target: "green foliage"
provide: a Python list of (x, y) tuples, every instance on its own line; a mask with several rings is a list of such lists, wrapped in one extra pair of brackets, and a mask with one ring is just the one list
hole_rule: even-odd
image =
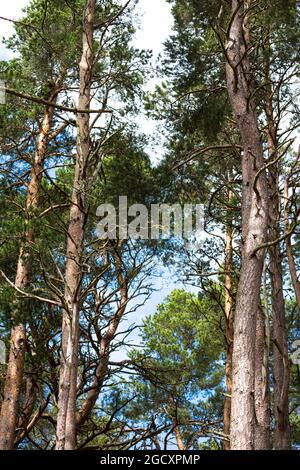
[(220, 314), (206, 297), (200, 299), (195, 295), (182, 290), (174, 290), (158, 308), (154, 315), (146, 317), (143, 325), (141, 349), (133, 350), (130, 354), (131, 359), (141, 374), (141, 378), (132, 381), (127, 393), (137, 394), (138, 398), (129, 405), (125, 412), (125, 416), (133, 422), (138, 421), (149, 423), (154, 416), (157, 426), (163, 425), (172, 427), (175, 417), (182, 429), (183, 438), (195, 449), (198, 445), (197, 432), (202, 425), (207, 430), (202, 433), (206, 437), (211, 432), (209, 421), (216, 418), (222, 409), (220, 391), (224, 372), (221, 360), (222, 346), (222, 335), (217, 333), (213, 327), (213, 323)]
[[(240, 235), (241, 154), (238, 145), (240, 140), (227, 97), (223, 45), (230, 12), (229, 3), (204, 0), (170, 0), (174, 21), (173, 34), (166, 42), (158, 71), (164, 78), (153, 93), (144, 93), (143, 83), (154, 72), (149, 69), (150, 51), (136, 49), (132, 44), (135, 28), (134, 2), (119, 16), (122, 0), (105, 0), (97, 3), (95, 28), (93, 80), (93, 105), (113, 111), (93, 121), (90, 160), (86, 170), (87, 206), (81, 268), (83, 286), (81, 298), (78, 397), (78, 406), (88, 393), (99, 357), (99, 342), (120, 303), (120, 284), (116, 271), (116, 258), (121, 260), (121, 272), (131, 297), (126, 306), (130, 312), (139, 307), (135, 297), (148, 295), (159, 255), (164, 262), (173, 265), (177, 278), (186, 277), (201, 289), (199, 295), (175, 288), (154, 314), (145, 317), (141, 330), (141, 345), (130, 350), (128, 360), (107, 367), (102, 394), (89, 419), (78, 432), (78, 447), (97, 449), (147, 448), (155, 444), (148, 436), (156, 430), (159, 442), (167, 440), (174, 446), (174, 427), (178, 427), (186, 448), (218, 450), (221, 446), (222, 419), (224, 399), (225, 326), (224, 311), (224, 274), (212, 275), (224, 267), (224, 228), (231, 224), (234, 233), (233, 280), (233, 298), (238, 280), (240, 253), (236, 242)], [(14, 283), (20, 247), (24, 242), (26, 230), (35, 229), (35, 241), (25, 248), (31, 259), (30, 284), (26, 292), (54, 300), (63, 299), (67, 232), (76, 153), (76, 130), (74, 115), (56, 110), (51, 131), (55, 131), (63, 124), (69, 124), (59, 135), (48, 142), (41, 182), (41, 192), (37, 209), (26, 212), (26, 194), (45, 106), (7, 93), (7, 104), (0, 107), (0, 267)], [(0, 62), (0, 78), (16, 91), (48, 100), (58, 79), (63, 83), (58, 102), (73, 107), (78, 87), (78, 65), (82, 51), (82, 13), (85, 1), (31, 0), (20, 22), (16, 23), (14, 36), (5, 43), (16, 54), (12, 60)], [(0, 335), (8, 346), (11, 326), (15, 320), (25, 323), (27, 331), (25, 378), (32, 377), (38, 390), (33, 413), (46, 401), (45, 413), (21, 443), (20, 448), (52, 448), (55, 438), (62, 309), (17, 293), (1, 276), (0, 283)], [(292, 100), (295, 90), (293, 81), (299, 74), (299, 4), (294, 0), (263, 0), (255, 3), (250, 13), (254, 47), (251, 51), (251, 73), (262, 133), (265, 129), (265, 104), (270, 85), (276, 109), (292, 106), (295, 123), (299, 122), (299, 110)], [(216, 238), (210, 238), (195, 252), (180, 245), (177, 240), (160, 244), (124, 241), (108, 244), (95, 238), (96, 210), (102, 202), (117, 205), (122, 195), (128, 195), (128, 205), (139, 203), (149, 206), (156, 202), (206, 203), (206, 230), (216, 232)], [(146, 150), (150, 139), (139, 134), (131, 122), (139, 114), (142, 101), (148, 116), (162, 121), (162, 132), (167, 138), (165, 156), (154, 169)], [(300, 446), (299, 401), (299, 367), (291, 365), (290, 416), (294, 448)], [(299, 336), (299, 319), (287, 265), (283, 256), (286, 293), (291, 297), (286, 301), (289, 348)], [(118, 332), (109, 347), (109, 354), (127, 343)], [(299, 237), (296, 233), (292, 240), (295, 259), (299, 261)], [(291, 168), (296, 155), (290, 154), (287, 160), (287, 169)], [(0, 366), (0, 390), (4, 383), (4, 367)], [(21, 394), (21, 410), (25, 400), (25, 379)], [(270, 83), (266, 81), (266, 70), (269, 66)], [(229, 188), (234, 193), (229, 204), (228, 199)], [(214, 148), (202, 154), (201, 150), (208, 146)], [(298, 184), (298, 175), (293, 176), (294, 186)], [(292, 203), (296, 208), (298, 200), (296, 195)]]

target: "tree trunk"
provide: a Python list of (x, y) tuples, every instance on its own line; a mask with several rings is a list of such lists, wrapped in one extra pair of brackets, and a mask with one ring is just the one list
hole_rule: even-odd
[[(226, 354), (226, 363), (225, 367), (226, 381), (226, 394), (223, 413), (224, 427), (224, 433), (229, 440), (230, 438), (231, 407), (232, 381), (232, 362), (233, 340), (233, 336), (234, 332), (233, 327), (233, 322), (234, 318), (233, 311), (233, 280), (232, 276), (233, 268), (233, 230), (231, 220), (227, 222), (226, 236), (225, 257), (225, 305), (224, 307), (226, 319), (226, 343), (227, 347)], [(223, 443), (224, 450), (230, 450), (230, 441), (226, 439)], [(233, 194), (232, 191), (229, 191), (228, 198), (229, 206), (231, 202)]]
[(259, 177), (255, 176), (264, 166), (263, 150), (255, 104), (253, 99), (250, 62), (248, 54), (250, 43), (249, 17), (248, 10), (251, 2), (232, 0), (232, 15), (226, 47), (227, 55), (226, 71), (228, 92), (232, 108), (236, 118), (241, 137), (244, 150), (242, 160), (243, 186), (242, 226), (243, 242), (243, 248), (241, 270), (238, 286), (235, 316), (232, 368), (231, 442), (231, 448), (235, 450), (251, 450), (255, 448), (255, 371), (262, 368), (264, 359), (255, 355), (255, 348), (257, 323), (260, 313), (260, 295), (264, 256), (264, 250), (255, 251), (266, 241), (268, 218), (268, 199), (265, 174), (262, 172)]
[[(79, 340), (79, 319), (82, 273), (81, 260), (83, 251), (84, 229), (86, 213), (87, 170), (90, 151), (90, 123), (89, 113), (78, 113), (77, 118), (77, 155), (73, 187), (67, 243), (67, 254), (65, 280), (65, 308), (63, 312), (62, 333), (62, 343), (57, 423), (56, 440), (56, 450), (71, 450), (76, 448), (76, 406), (77, 384), (78, 348)], [(83, 29), (83, 49), (79, 68), (80, 78), (80, 87), (78, 109), (90, 110), (93, 60), (93, 42), (95, 15), (95, 0), (86, 0)]]
[[(292, 283), (294, 290), (298, 308), (300, 312), (300, 282), (298, 278), (296, 266), (293, 254), (292, 242), (291, 240), (292, 236), (290, 235), (286, 237), (286, 248), (289, 267)], [(289, 223), (289, 212), (288, 208), (289, 196), (289, 177), (287, 176), (285, 180), (284, 195), (285, 215), (284, 213), (285, 225), (285, 233), (288, 234), (290, 230)], [(300, 155), (300, 148), (299, 153)]]
[[(275, 420), (274, 443), (276, 450), (289, 450), (291, 445), (290, 438), (289, 409), (288, 397), (290, 378), (290, 369), (288, 355), (288, 348), (287, 337), (285, 329), (285, 304), (283, 290), (283, 282), (282, 267), (280, 245), (276, 244), (270, 247), (270, 273), (272, 292), (273, 335), (273, 345), (274, 364), (273, 368), (274, 386), (274, 416)], [(270, 221), (269, 235), (270, 241), (280, 239), (280, 201), (278, 185), (279, 173), (279, 169), (278, 164), (274, 164), (269, 171), (270, 211)], [(272, 159), (276, 159), (278, 143), (272, 102), (272, 89), (267, 99), (268, 139), (269, 147), (269, 154), (272, 155)]]
[[(13, 449), (18, 418), (19, 401), (23, 376), (25, 357), (26, 335), (26, 327), (16, 305), (12, 318), (13, 324), (11, 333), (9, 359), (8, 362), (5, 380), (3, 398), (0, 417), (0, 450), (8, 450)], [(16, 273), (15, 286), (22, 290), (26, 290), (30, 283), (32, 260), (31, 249), (35, 239), (35, 231), (32, 222), (34, 218), (34, 211), (38, 208), (44, 160), (46, 155), (50, 130), (53, 122), (54, 107), (46, 107), (44, 114), (41, 129), (38, 139), (36, 151), (33, 162), (27, 191), (26, 204), (25, 208), (26, 212), (24, 240), (21, 245), (19, 255)], [(57, 96), (60, 89), (59, 83), (49, 100), (55, 104), (57, 100)]]
[(255, 355), (255, 391), (254, 395), (255, 403), (255, 415), (254, 438), (254, 450), (265, 450), (270, 448), (270, 399), (268, 373), (269, 355), (268, 338), (266, 328), (266, 317), (262, 307), (258, 311), (256, 322)]
[(276, 450), (290, 450), (291, 443), (290, 438), (289, 409), (289, 401), (288, 401), (290, 377), (290, 370), (288, 354), (288, 347), (285, 326), (285, 309), (283, 293), (283, 286), (280, 247), (277, 245), (270, 250), (271, 259), (270, 270), (272, 289), (273, 334), (274, 368), (273, 367), (274, 385), (274, 416), (275, 420), (274, 443)]
[(183, 451), (185, 451), (186, 450), (182, 438), (179, 425), (178, 424), (176, 420), (174, 423), (174, 432), (178, 449), (178, 450)]
[[(180, 429), (180, 424), (178, 418), (178, 410), (176, 400), (173, 395), (170, 395), (168, 399), (170, 410), (172, 417), (172, 421), (173, 427), (172, 429), (174, 433), (178, 450), (182, 451), (186, 450), (186, 448), (183, 441)], [(177, 386), (173, 385), (173, 390), (176, 394), (176, 387)]]

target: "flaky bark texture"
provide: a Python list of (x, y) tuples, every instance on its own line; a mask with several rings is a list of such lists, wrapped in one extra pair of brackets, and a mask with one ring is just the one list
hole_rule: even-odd
[[(76, 448), (76, 408), (79, 325), (80, 300), (82, 275), (81, 262), (83, 249), (84, 229), (86, 213), (87, 170), (90, 151), (90, 142), (89, 113), (78, 113), (77, 118), (77, 155), (73, 187), (67, 243), (67, 255), (65, 279), (65, 308), (63, 312), (61, 365), (60, 370), (58, 407), (56, 438), (56, 450), (71, 450)], [(83, 29), (83, 49), (80, 64), (80, 88), (78, 108), (84, 110), (90, 110), (93, 60), (93, 42), (95, 15), (95, 0), (86, 0)]]
[(257, 177), (264, 164), (262, 142), (259, 130), (255, 104), (253, 99), (250, 62), (248, 53), (250, 45), (249, 19), (248, 10), (251, 2), (232, 0), (232, 16), (229, 29), (229, 35), (226, 46), (226, 65), (227, 87), (231, 105), (235, 115), (240, 133), (244, 150), (242, 160), (243, 186), (242, 227), (243, 239), (243, 247), (241, 271), (238, 287), (235, 316), (232, 370), (231, 442), (231, 449), (236, 450), (251, 450), (255, 448), (255, 429), (256, 425), (255, 404), (255, 379), (256, 369), (261, 370), (265, 358), (256, 356), (256, 342), (257, 320), (261, 316), (260, 299), (261, 281), (263, 268), (264, 256), (264, 250), (255, 251), (266, 241), (268, 218), (268, 199), (265, 174), (263, 172)]
[[(285, 307), (283, 293), (283, 286), (280, 247), (277, 245), (270, 250), (271, 256), (270, 270), (272, 289), (273, 334), (273, 338), (274, 364), (273, 368), (274, 386), (274, 415), (275, 419), (274, 444), (276, 450), (289, 450), (291, 445), (290, 438), (289, 409), (289, 403), (288, 398), (289, 392), (290, 370), (287, 339), (285, 327)], [(277, 229), (273, 234), (278, 233)]]
[[(291, 238), (289, 235), (286, 239), (286, 247), (287, 255), (292, 282), (296, 298), (298, 309), (300, 312), (300, 282), (298, 279), (298, 277), (293, 252)], [(288, 234), (288, 229), (287, 232)]]
[[(178, 418), (178, 407), (173, 395), (169, 395), (168, 401), (170, 409), (170, 413), (172, 416), (173, 430), (178, 450), (182, 451), (186, 450), (185, 444), (184, 444), (180, 428), (180, 424)], [(173, 386), (174, 393), (176, 393), (176, 386)]]
[[(13, 313), (13, 325), (11, 333), (9, 359), (8, 360), (0, 418), (0, 450), (8, 450), (13, 449), (18, 418), (19, 401), (22, 383), (25, 357), (26, 335), (26, 328), (24, 323), (20, 319), (17, 306)], [(26, 210), (24, 241), (21, 244), (16, 272), (15, 283), (16, 288), (23, 290), (27, 289), (30, 283), (32, 261), (31, 248), (35, 240), (35, 231), (32, 222), (36, 209), (38, 208), (44, 160), (46, 155), (49, 136), (53, 121), (54, 107), (47, 107), (45, 110), (35, 153), (28, 185), (25, 210)], [(50, 99), (51, 102), (56, 103), (59, 86), (57, 83), (57, 87)]]
[(174, 432), (178, 449), (178, 450), (183, 451), (187, 450), (186, 449), (184, 444), (182, 438), (180, 430), (180, 428), (177, 422), (175, 420), (174, 425)]
[(268, 371), (269, 353), (268, 340), (266, 326), (266, 317), (262, 307), (260, 307), (256, 320), (255, 356), (254, 407), (255, 414), (254, 433), (254, 450), (265, 450), (270, 448), (270, 401), (268, 377)]
[[(283, 288), (282, 261), (280, 246), (278, 243), (270, 247), (270, 273), (272, 292), (273, 337), (274, 366), (273, 367), (274, 389), (274, 416), (275, 420), (274, 441), (275, 450), (289, 450), (291, 446), (288, 397), (290, 378), (290, 368), (288, 354), (288, 349), (287, 336), (285, 328), (285, 306)], [(278, 186), (279, 170), (277, 162), (269, 169), (270, 215), (270, 222), (269, 235), (270, 241), (280, 239), (280, 199)], [(277, 135), (271, 96), (271, 92), (267, 102), (268, 135), (269, 153), (275, 161), (277, 157)]]
[[(294, 257), (293, 253), (292, 240), (292, 235), (286, 235), (290, 233), (289, 220), (289, 176), (287, 176), (285, 180), (284, 196), (285, 206), (284, 215), (285, 223), (286, 245), (286, 249), (289, 267), (292, 282), (294, 290), (298, 308), (300, 312), (300, 282), (298, 278), (296, 266)], [(300, 146), (299, 148), (298, 159), (300, 154)]]
[[(224, 426), (224, 434), (230, 439), (231, 407), (232, 381), (232, 363), (233, 341), (233, 322), (234, 318), (233, 311), (233, 280), (232, 276), (233, 270), (233, 230), (231, 220), (227, 222), (225, 254), (225, 305), (224, 307), (226, 319), (226, 364), (225, 368), (226, 378), (226, 392), (227, 396), (225, 398), (223, 414)], [(230, 441), (226, 439), (223, 444), (225, 450), (230, 450)], [(228, 198), (228, 202), (230, 206), (232, 199), (233, 193), (229, 190)]]

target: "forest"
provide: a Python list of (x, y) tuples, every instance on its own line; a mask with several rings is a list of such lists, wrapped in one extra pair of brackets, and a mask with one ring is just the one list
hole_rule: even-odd
[[(273, 450), (300, 450), (300, 134), (300, 1), (294, 0), (166, 0), (172, 16), (172, 30), (157, 58), (135, 40), (142, 20), (138, 0), (29, 0), (18, 20), (1, 12), (0, 25), (13, 23), (14, 34), (3, 40), (9, 55), (0, 64), (0, 450), (188, 451)], [(162, 301), (159, 291), (164, 284), (170, 287)], [(191, 226), (183, 234), (183, 222)]]

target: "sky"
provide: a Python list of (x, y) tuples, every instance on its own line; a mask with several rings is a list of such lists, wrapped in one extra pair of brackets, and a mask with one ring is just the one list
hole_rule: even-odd
[[(162, 49), (162, 45), (164, 41), (170, 34), (172, 26), (172, 17), (170, 11), (170, 6), (165, 0), (139, 0), (139, 4), (137, 8), (137, 12), (141, 13), (141, 27), (136, 36), (136, 44), (138, 44), (140, 48), (152, 49), (155, 57)], [(29, 0), (9, 0), (5, 2), (2, 0), (0, 6), (0, 17), (5, 17), (16, 20), (22, 16), (22, 8), (29, 4)], [(0, 36), (9, 37), (13, 32), (13, 24), (3, 20), (0, 20)], [(0, 49), (0, 59), (8, 58), (9, 54), (5, 49), (2, 43)]]
[[(153, 66), (158, 56), (163, 49), (163, 43), (171, 33), (172, 29), (172, 17), (169, 4), (164, 0), (139, 0), (136, 11), (140, 19), (140, 27), (137, 32), (134, 42), (135, 46), (141, 49), (151, 49), (153, 52)], [(4, 17), (15, 20), (22, 16), (22, 8), (29, 4), (30, 0), (12, 0), (5, 2), (2, 0), (0, 6), (0, 17)], [(139, 122), (140, 131), (148, 135), (158, 134), (158, 126), (156, 121), (149, 119), (141, 119)], [(6, 21), (0, 18), (0, 37), (8, 37), (12, 35), (14, 30), (12, 22)], [(160, 157), (160, 145), (150, 144), (147, 150), (153, 161), (158, 161)], [(7, 50), (0, 39), (0, 60), (4, 60), (12, 57), (13, 53)], [(147, 84), (147, 90), (153, 90), (155, 86), (160, 80), (158, 79), (151, 79)]]
[[(18, 19), (22, 14), (21, 9), (29, 3), (28, 0), (11, 0), (7, 2), (1, 1), (0, 6), (0, 17), (3, 17), (11, 19)], [(8, 37), (13, 34), (14, 29), (13, 27), (13, 23), (0, 19), (0, 37)], [(10, 55), (5, 48), (1, 40), (0, 51), (0, 60), (7, 59)]]
[(163, 0), (139, 0), (138, 11), (142, 12), (141, 25), (141, 29), (136, 36), (136, 42), (140, 48), (152, 49), (155, 56), (162, 51), (163, 42), (167, 39), (171, 32), (172, 28), (172, 17), (169, 4)]

